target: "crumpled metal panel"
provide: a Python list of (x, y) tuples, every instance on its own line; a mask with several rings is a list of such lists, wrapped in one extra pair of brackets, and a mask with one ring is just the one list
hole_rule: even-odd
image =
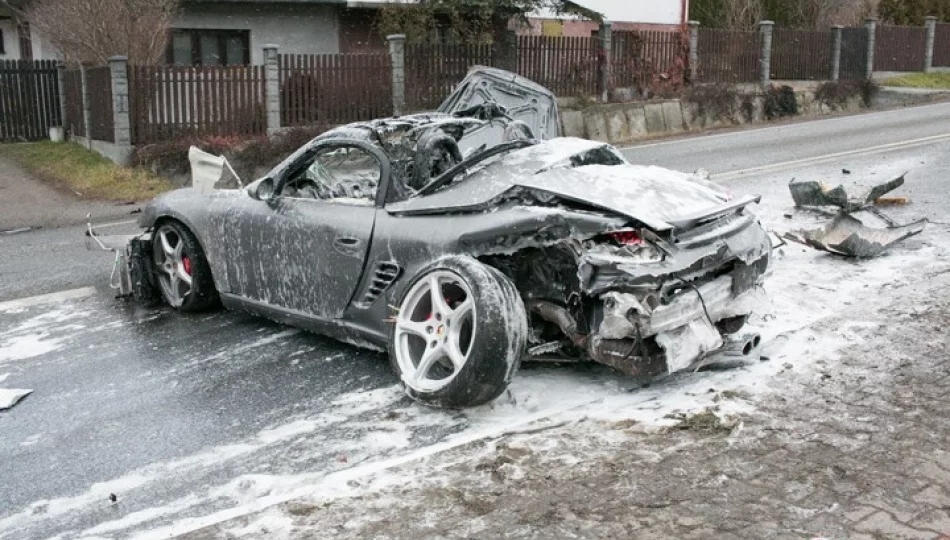
[(847, 212), (854, 212), (874, 203), (875, 200), (903, 185), (905, 181), (905, 174), (884, 183), (876, 185), (860, 198), (849, 198), (845, 188), (840, 185), (834, 188), (830, 188), (819, 181), (792, 181), (789, 185), (789, 189), (796, 207), (817, 206), (836, 206)]
[(879, 255), (891, 246), (924, 230), (927, 220), (923, 219), (907, 225), (880, 229), (870, 228), (858, 219), (846, 214), (841, 214), (822, 229), (791, 232), (785, 235), (788, 239), (828, 252), (845, 256), (860, 258), (870, 258)]

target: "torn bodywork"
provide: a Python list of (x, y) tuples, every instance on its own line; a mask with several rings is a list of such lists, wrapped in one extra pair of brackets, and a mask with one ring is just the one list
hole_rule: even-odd
[[(573, 138), (554, 138), (558, 123), (553, 94), (513, 74), (485, 68), (472, 72), (438, 112), (361, 122), (333, 129), (307, 143), (262, 178), (239, 190), (184, 189), (161, 195), (145, 208), (138, 223), (146, 232), (132, 239), (123, 253), (128, 288), (146, 301), (156, 282), (167, 303), (184, 311), (206, 299), (365, 347), (387, 351), (410, 395), (430, 403), (451, 406), (479, 404), (500, 395), (524, 356), (600, 362), (632, 375), (651, 375), (689, 369), (710, 352), (730, 347), (725, 336), (738, 332), (754, 307), (769, 260), (771, 241), (749, 208), (759, 197), (732, 197), (705, 178), (656, 167), (633, 165), (611, 145)], [(212, 166), (209, 177), (217, 175), (218, 162), (199, 155)]]
[[(884, 195), (903, 185), (906, 174), (875, 186), (859, 199), (849, 198), (843, 186), (830, 189), (818, 182), (811, 181), (790, 183), (789, 187), (796, 207), (816, 207), (833, 206), (839, 208), (839, 213), (832, 222), (820, 229), (788, 232), (785, 238), (820, 250), (839, 255), (858, 258), (876, 257), (893, 245), (923, 231), (927, 220), (921, 220), (901, 226), (877, 209), (875, 205), (897, 201), (906, 202), (905, 198), (883, 199)], [(885, 222), (887, 226), (883, 228), (872, 228), (851, 214), (867, 212)]]

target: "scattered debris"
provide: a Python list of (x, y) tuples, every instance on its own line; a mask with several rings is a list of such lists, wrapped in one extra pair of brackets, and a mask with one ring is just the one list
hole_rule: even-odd
[(905, 181), (906, 173), (894, 179), (879, 185), (875, 186), (860, 198), (849, 198), (844, 187), (840, 185), (834, 188), (830, 188), (821, 182), (815, 181), (793, 181), (788, 185), (796, 207), (809, 207), (836, 206), (849, 213), (858, 211), (874, 204), (875, 200), (903, 185)]
[(692, 414), (687, 414), (679, 413), (668, 416), (677, 420), (677, 424), (673, 426), (674, 429), (704, 431), (710, 432), (719, 431), (730, 431), (738, 424), (738, 420), (732, 416), (721, 417), (716, 414), (712, 408), (707, 408), (700, 412)]
[(117, 502), (117, 497), (114, 493), (110, 493), (109, 498), (110, 502), (115, 503)]
[(851, 172), (849, 169), (848, 169), (842, 169), (842, 173), (847, 175), (852, 173)]
[(22, 399), (34, 391), (31, 389), (0, 389), (0, 410), (6, 410), (11, 408), (15, 405)]
[[(877, 210), (874, 205), (904, 205), (909, 203), (908, 197), (882, 197), (904, 184), (906, 174), (873, 187), (861, 198), (849, 198), (843, 186), (831, 188), (817, 181), (791, 181), (789, 188), (796, 207), (811, 207), (834, 206), (840, 209), (833, 221), (821, 229), (786, 232), (785, 238), (820, 250), (849, 257), (868, 258), (878, 256), (891, 246), (924, 230), (928, 220), (924, 219), (905, 225), (900, 225)], [(888, 225), (884, 228), (872, 228), (850, 214), (866, 211), (881, 219)]]
[(822, 229), (807, 231), (798, 231), (786, 233), (785, 237), (793, 241), (804, 244), (823, 251), (846, 256), (861, 258), (869, 258), (877, 256), (894, 244), (923, 231), (926, 224), (925, 219), (907, 225), (880, 229), (869, 228), (859, 220), (847, 214), (841, 214)]

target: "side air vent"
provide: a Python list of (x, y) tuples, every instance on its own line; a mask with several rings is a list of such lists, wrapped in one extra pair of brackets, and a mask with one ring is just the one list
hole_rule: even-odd
[(399, 276), (401, 269), (399, 265), (390, 261), (380, 261), (375, 263), (371, 271), (369, 283), (365, 292), (357, 304), (361, 308), (366, 308), (373, 304), (381, 295), (395, 280)]

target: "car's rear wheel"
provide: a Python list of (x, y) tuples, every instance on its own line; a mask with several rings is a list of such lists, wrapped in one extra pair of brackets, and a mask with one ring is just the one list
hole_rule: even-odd
[(162, 296), (170, 306), (184, 312), (197, 312), (206, 310), (217, 305), (219, 298), (215, 288), (210, 268), (199, 243), (192, 233), (181, 223), (174, 221), (166, 221), (157, 227), (153, 236), (153, 257), (155, 273)]
[(409, 395), (417, 400), (431, 405), (452, 408), (476, 406), (491, 401), (504, 392), (518, 368), (526, 346), (527, 320), (525, 309), (519, 294), (509, 279), (495, 269), (468, 257), (448, 257), (438, 261), (423, 271), (403, 296), (391, 333), (390, 358)]

